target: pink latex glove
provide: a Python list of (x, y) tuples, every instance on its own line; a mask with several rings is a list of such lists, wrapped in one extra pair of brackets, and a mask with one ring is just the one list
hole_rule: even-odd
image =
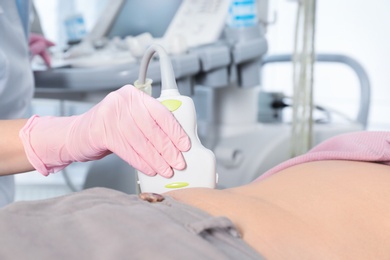
[(68, 117), (42, 117), (32, 116), (20, 132), (20, 137), (23, 143), (28, 159), (35, 169), (44, 175), (58, 171), (64, 168), (72, 162), (82, 162), (100, 159), (112, 152), (116, 154), (141, 172), (152, 176), (157, 173), (165, 177), (170, 177), (174, 174), (171, 167), (180, 170), (185, 168), (185, 162), (181, 151), (187, 151), (190, 147), (190, 140), (171, 112), (156, 100), (129, 84), (115, 91), (110, 93), (99, 103), (84, 114)]
[(48, 40), (44, 37), (41, 35), (33, 33), (30, 33), (29, 38), (29, 46), (30, 52), (32, 56), (38, 55), (42, 58), (45, 63), (47, 67), (51, 68), (51, 62), (50, 55), (48, 51), (48, 48), (55, 45), (54, 43)]

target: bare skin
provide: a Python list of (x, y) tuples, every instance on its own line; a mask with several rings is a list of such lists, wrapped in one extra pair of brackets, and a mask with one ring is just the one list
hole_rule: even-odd
[(248, 185), (224, 190), (214, 190), (201, 188), (177, 190), (166, 194), (178, 200), (201, 209), (215, 216), (224, 215), (231, 219), (242, 233), (244, 240), (267, 259), (390, 259), (390, 170), (388, 166), (372, 163), (341, 161), (321, 161), (307, 163), (288, 168), (262, 181), (252, 183)]
[(0, 120), (0, 176), (3, 175), (12, 174), (30, 171), (34, 170), (33, 166), (31, 165), (26, 156), (24, 148), (22, 143), (19, 137), (19, 132), (22, 127), (27, 123), (27, 119), (19, 119), (17, 120)]

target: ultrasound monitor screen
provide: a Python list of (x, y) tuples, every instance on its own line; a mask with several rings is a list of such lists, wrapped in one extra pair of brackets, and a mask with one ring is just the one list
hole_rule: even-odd
[(125, 0), (120, 10), (106, 36), (109, 38), (116, 36), (123, 37), (130, 35), (135, 36), (148, 31), (153, 37), (158, 38), (162, 37), (164, 34), (174, 16), (182, 1), (183, 0)]

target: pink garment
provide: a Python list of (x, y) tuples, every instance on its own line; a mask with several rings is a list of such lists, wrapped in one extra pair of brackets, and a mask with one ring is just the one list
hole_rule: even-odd
[(269, 170), (253, 181), (260, 181), (282, 170), (292, 166), (312, 161), (335, 160), (339, 160), (360, 161), (381, 163), (383, 164), (390, 165), (390, 132), (381, 132), (368, 131), (364, 132), (357, 132), (339, 135), (324, 141), (305, 154), (286, 161)]

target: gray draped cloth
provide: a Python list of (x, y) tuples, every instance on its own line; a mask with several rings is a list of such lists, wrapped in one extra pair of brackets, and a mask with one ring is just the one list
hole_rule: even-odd
[(163, 202), (151, 203), (141, 200), (135, 195), (130, 195), (117, 191), (104, 188), (93, 188), (61, 197), (39, 201), (25, 202), (16, 202), (0, 210), (0, 259), (146, 259), (262, 259), (257, 253), (244, 242), (230, 220), (224, 217), (213, 217), (202, 211), (167, 197)]

